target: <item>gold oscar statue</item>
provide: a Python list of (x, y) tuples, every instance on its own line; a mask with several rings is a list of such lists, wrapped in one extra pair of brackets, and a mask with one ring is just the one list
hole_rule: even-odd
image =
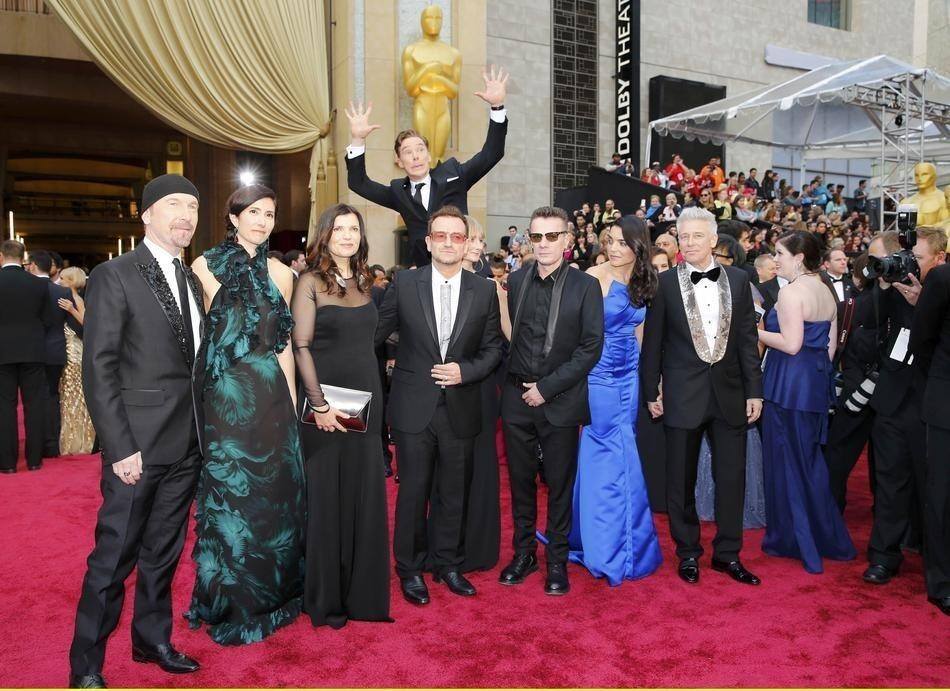
[(451, 129), (451, 119), (448, 100), (457, 98), (461, 76), (461, 55), (458, 50), (439, 39), (442, 26), (442, 11), (439, 6), (430, 5), (422, 12), (421, 23), (423, 38), (405, 48), (402, 58), (404, 86), (409, 96), (413, 98), (413, 128), (428, 140), (432, 163), (437, 163), (443, 158)]
[(914, 170), (915, 183), (918, 189), (917, 193), (905, 199), (900, 203), (913, 205), (917, 206), (917, 226), (933, 226), (944, 225), (945, 221), (950, 220), (950, 212), (945, 194), (937, 188), (937, 172), (935, 166), (928, 162), (920, 162), (915, 165)]

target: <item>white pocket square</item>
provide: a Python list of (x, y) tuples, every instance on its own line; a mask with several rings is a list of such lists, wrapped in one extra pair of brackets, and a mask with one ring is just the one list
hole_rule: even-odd
[(459, 179), (459, 176), (455, 176), (446, 179), (446, 183), (448, 183)]

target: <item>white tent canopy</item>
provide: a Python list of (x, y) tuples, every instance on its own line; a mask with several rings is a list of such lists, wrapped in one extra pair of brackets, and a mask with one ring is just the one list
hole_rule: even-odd
[[(882, 113), (897, 114), (904, 106), (904, 101), (927, 104), (927, 114), (936, 112), (937, 137), (950, 141), (950, 80), (929, 69), (921, 69), (885, 55), (870, 58), (829, 64), (809, 71), (785, 82), (756, 89), (650, 122), (645, 152), (649, 158), (651, 133), (714, 143), (743, 142), (805, 151), (816, 143), (816, 122), (822, 123), (820, 138), (824, 141), (848, 135), (849, 146), (877, 147), (877, 156), (882, 155)], [(854, 139), (855, 132), (866, 132), (866, 139)]]

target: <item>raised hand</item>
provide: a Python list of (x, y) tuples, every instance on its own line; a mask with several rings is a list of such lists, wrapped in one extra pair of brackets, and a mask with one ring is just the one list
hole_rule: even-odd
[(502, 68), (491, 65), (489, 71), (483, 71), (483, 78), (485, 82), (485, 87), (483, 91), (476, 91), (475, 95), (488, 103), (492, 106), (503, 105), (506, 95), (506, 86), (509, 76)]
[(357, 146), (363, 145), (367, 136), (377, 129), (381, 127), (380, 125), (369, 124), (369, 117), (372, 111), (372, 103), (369, 101), (364, 110), (364, 105), (360, 102), (355, 103), (351, 101), (345, 111), (346, 116), (350, 122), (351, 138), (351, 144)]

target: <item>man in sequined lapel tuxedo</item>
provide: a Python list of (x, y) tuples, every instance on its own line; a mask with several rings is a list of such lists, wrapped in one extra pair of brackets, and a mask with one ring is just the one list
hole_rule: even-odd
[(82, 370), (85, 399), (102, 448), (103, 471), (101, 485), (103, 500), (98, 516), (95, 547), (90, 555), (78, 608), (74, 637), (70, 651), (71, 688), (104, 687), (102, 672), (106, 641), (118, 623), (124, 597), (124, 582), (137, 563), (138, 569), (132, 627), (133, 660), (154, 663), (169, 673), (197, 671), (198, 663), (172, 648), (171, 582), (184, 544), (188, 513), (195, 492), (201, 461), (200, 383), (194, 377), (204, 318), (201, 290), (189, 268), (183, 265), (180, 252), (190, 244), (197, 223), (198, 191), (190, 181), (178, 175), (162, 175), (145, 186), (141, 206), (146, 238), (135, 250), (96, 267), (88, 279)]
[(713, 568), (742, 583), (757, 585), (760, 581), (740, 563), (745, 476), (746, 428), (760, 416), (762, 408), (762, 385), (756, 321), (748, 274), (739, 268), (718, 265), (711, 256), (717, 240), (715, 216), (700, 208), (685, 209), (677, 221), (678, 238), (685, 261), (672, 271), (661, 274), (657, 296), (647, 314), (640, 366), (646, 402), (653, 418), (663, 416), (666, 433), (668, 507), (672, 537), (676, 543), (680, 577), (690, 584), (699, 582), (700, 527), (695, 505), (695, 487), (702, 434), (708, 434), (712, 451), (716, 498), (717, 535), (713, 541)]

